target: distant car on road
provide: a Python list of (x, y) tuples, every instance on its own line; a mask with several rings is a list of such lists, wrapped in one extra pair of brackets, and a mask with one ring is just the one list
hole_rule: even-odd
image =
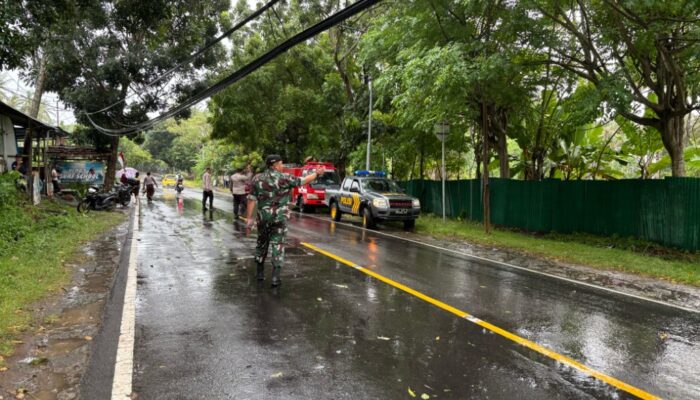
[(170, 174), (164, 176), (161, 181), (161, 185), (164, 187), (173, 186), (175, 186), (176, 182), (176, 176), (174, 175), (170, 175)]
[(340, 221), (343, 213), (361, 216), (363, 228), (374, 229), (378, 221), (403, 221), (406, 230), (412, 229), (415, 225), (415, 221), (420, 214), (420, 200), (404, 193), (394, 181), (387, 178), (385, 172), (365, 171), (355, 171), (355, 175), (346, 177), (339, 189), (326, 189), (326, 203), (330, 209), (330, 215), (334, 221)]

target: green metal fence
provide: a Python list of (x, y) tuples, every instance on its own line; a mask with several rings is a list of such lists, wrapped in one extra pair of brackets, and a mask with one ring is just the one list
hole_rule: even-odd
[[(563, 233), (580, 232), (602, 235), (619, 235), (625, 237), (635, 237), (689, 250), (700, 250), (700, 178), (667, 178), (662, 180), (574, 181), (563, 181), (552, 179), (541, 181), (526, 181), (492, 178), (490, 182), (491, 190), (491, 219), (494, 224), (540, 232), (554, 231)], [(483, 212), (480, 180), (446, 181), (446, 215), (481, 221)], [(441, 193), (441, 181), (414, 180), (402, 183), (407, 192), (419, 198), (423, 211), (438, 214), (442, 214)]]

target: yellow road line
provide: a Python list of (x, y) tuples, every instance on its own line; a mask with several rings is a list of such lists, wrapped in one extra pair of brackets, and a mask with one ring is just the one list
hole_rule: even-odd
[(641, 399), (661, 399), (656, 396), (582, 364), (568, 357), (548, 349), (536, 343), (512, 333), (492, 324), (477, 318), (465, 312), (390, 279), (311, 244), (302, 242), (302, 245), (347, 266), (351, 267), (394, 287), (410, 294), (442, 309), (467, 320), (492, 332), (512, 341), (596, 378), (610, 385)]

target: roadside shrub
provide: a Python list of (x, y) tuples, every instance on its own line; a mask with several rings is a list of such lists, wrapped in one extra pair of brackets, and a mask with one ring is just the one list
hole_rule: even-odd
[(13, 205), (17, 204), (18, 194), (17, 186), (16, 182), (22, 176), (16, 171), (11, 171), (0, 175), (0, 207), (7, 205)]
[(30, 215), (24, 211), (19, 204), (19, 200), (21, 195), (17, 189), (16, 181), (21, 177), (15, 170), (11, 172), (0, 175), (0, 257), (4, 256), (13, 243), (20, 240), (30, 229), (32, 222)]

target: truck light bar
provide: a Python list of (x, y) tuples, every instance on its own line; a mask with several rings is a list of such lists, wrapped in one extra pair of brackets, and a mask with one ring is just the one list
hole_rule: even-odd
[(305, 166), (323, 166), (327, 168), (334, 168), (334, 166), (332, 162), (324, 162), (314, 161), (310, 161), (306, 163)]
[(382, 171), (360, 170), (358, 170), (354, 172), (354, 176), (363, 177), (369, 176), (376, 177), (386, 177), (386, 172)]

